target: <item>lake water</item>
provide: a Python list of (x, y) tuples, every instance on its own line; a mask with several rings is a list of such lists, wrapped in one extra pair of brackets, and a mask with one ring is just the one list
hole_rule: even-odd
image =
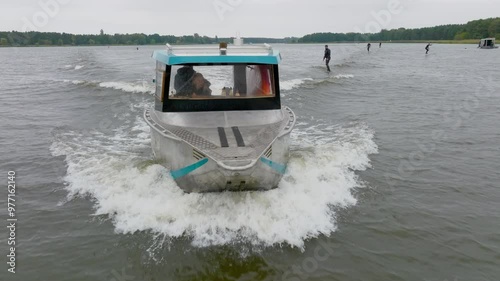
[(170, 177), (167, 170), (153, 161), (148, 127), (142, 117), (144, 109), (153, 105), (153, 83), (155, 62), (150, 57), (153, 50), (162, 46), (134, 47), (0, 48), (1, 150), (0, 170), (6, 183), (8, 171), (15, 171), (17, 192), (16, 211), (16, 274), (7, 273), (7, 187), (2, 188), (0, 202), (5, 214), (0, 241), (4, 263), (0, 280), (94, 280), (113, 281), (154, 280), (362, 280), (489, 281), (500, 280), (500, 50), (478, 50), (475, 45), (433, 45), (427, 56), (423, 44), (374, 44), (369, 54), (363, 44), (333, 44), (330, 75), (322, 62), (324, 45), (276, 45), (284, 57), (280, 70), (283, 103), (293, 109), (297, 116), (297, 124), (292, 134), (291, 158), (287, 172), (278, 188), (269, 192), (205, 194), (183, 194)]

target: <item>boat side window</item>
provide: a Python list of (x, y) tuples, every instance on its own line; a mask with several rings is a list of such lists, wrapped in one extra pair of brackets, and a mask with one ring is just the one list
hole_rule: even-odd
[(155, 80), (156, 84), (155, 91), (155, 95), (162, 103), (164, 99), (163, 91), (166, 83), (167, 74), (166, 69), (167, 69), (166, 65), (160, 62), (157, 62), (156, 71), (156, 75)]

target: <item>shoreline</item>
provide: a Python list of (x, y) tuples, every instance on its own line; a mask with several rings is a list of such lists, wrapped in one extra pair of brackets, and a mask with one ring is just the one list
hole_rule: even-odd
[[(421, 44), (425, 43), (440, 44), (471, 44), (477, 45), (481, 39), (470, 39), (466, 40), (408, 40), (386, 41), (358, 41), (350, 42), (352, 41), (332, 42), (308, 42), (286, 43), (276, 43), (279, 44), (295, 45), (306, 44), (360, 44), (369, 42), (375, 44), (375, 43), (390, 44)], [(13, 46), (8, 46), (0, 45), (0, 48), (18, 48), (41, 47), (119, 47), (123, 46), (124, 47), (131, 46), (135, 47), (148, 46), (165, 46), (165, 44), (154, 44), (136, 45), (133, 44), (129, 45), (35, 45)], [(186, 44), (189, 45), (200, 45), (198, 44)], [(212, 44), (201, 44), (204, 45), (214, 45)]]

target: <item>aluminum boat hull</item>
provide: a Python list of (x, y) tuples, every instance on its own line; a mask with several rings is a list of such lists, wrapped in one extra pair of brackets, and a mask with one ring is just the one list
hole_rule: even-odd
[(279, 110), (270, 110), (237, 112), (204, 112), (164, 113), (151, 109), (147, 109), (144, 114), (145, 120), (151, 128), (151, 139), (153, 152), (156, 158), (168, 169), (180, 188), (186, 192), (208, 192), (258, 190), (269, 190), (277, 187), (285, 172), (289, 157), (290, 133), (295, 123), (295, 116), (292, 110), (286, 106)]

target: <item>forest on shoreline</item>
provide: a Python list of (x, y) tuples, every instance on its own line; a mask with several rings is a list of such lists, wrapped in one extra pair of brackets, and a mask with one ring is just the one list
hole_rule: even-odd
[(408, 29), (402, 28), (390, 30), (383, 29), (378, 33), (365, 34), (357, 33), (317, 33), (306, 35), (298, 40), (299, 43), (317, 43), (340, 42), (357, 42), (380, 41), (388, 42), (393, 41), (403, 42), (420, 41), (446, 41), (468, 42), (476, 42), (482, 38), (493, 37), (500, 38), (500, 18), (490, 18), (471, 21), (465, 24), (442, 25), (440, 26), (412, 29)]
[[(401, 28), (390, 30), (383, 29), (378, 33), (334, 33), (326, 32), (309, 34), (302, 37), (270, 38), (244, 38), (246, 43), (335, 43), (380, 41), (381, 42), (424, 42), (422, 41), (449, 43), (476, 43), (479, 38), (493, 37), (500, 38), (500, 18), (491, 18), (472, 21), (465, 24), (458, 24), (412, 29)], [(111, 45), (155, 45), (168, 43), (173, 44), (212, 44), (220, 42), (232, 42), (232, 38), (224, 38), (201, 36), (197, 33), (190, 35), (179, 36), (154, 34), (148, 35), (142, 33), (128, 34), (105, 34), (104, 30), (100, 30), (100, 34), (75, 34), (51, 32), (41, 32), (31, 31), (27, 32), (9, 31), (0, 31), (0, 46), (8, 47), (31, 46), (88, 46)]]

